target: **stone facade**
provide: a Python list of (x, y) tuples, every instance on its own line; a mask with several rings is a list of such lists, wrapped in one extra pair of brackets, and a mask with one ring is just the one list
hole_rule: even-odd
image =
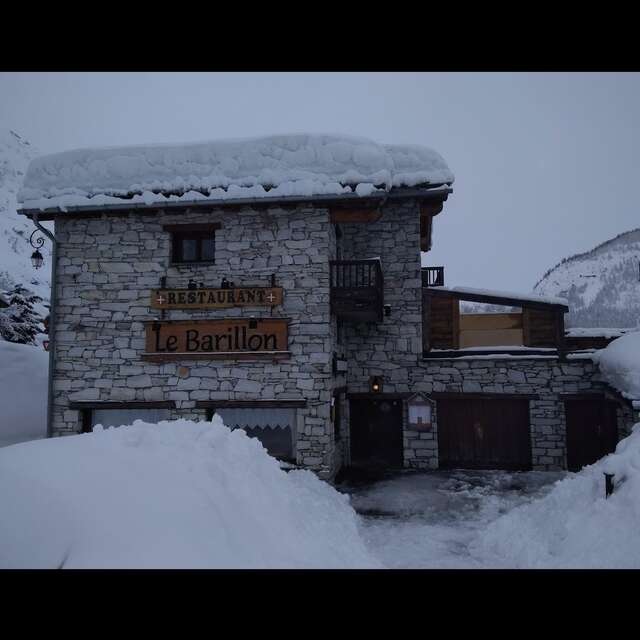
[[(100, 215), (85, 218), (60, 216), (56, 219), (57, 257), (57, 311), (55, 317), (55, 353), (53, 373), (53, 435), (76, 434), (81, 428), (80, 412), (69, 407), (70, 402), (176, 402), (172, 416), (205, 420), (206, 410), (195, 406), (198, 401), (305, 400), (307, 406), (298, 409), (294, 448), (297, 462), (329, 480), (349, 458), (349, 402), (342, 394), (342, 437), (336, 441), (330, 414), (333, 391), (345, 387), (348, 393), (368, 392), (370, 376), (382, 376), (384, 393), (407, 394), (418, 392), (494, 393), (537, 395), (529, 404), (534, 469), (558, 469), (566, 467), (563, 394), (607, 390), (590, 359), (561, 362), (556, 358), (496, 358), (424, 360), (422, 350), (422, 297), (419, 204), (411, 199), (386, 203), (378, 222), (340, 225), (341, 235), (337, 238), (328, 208), (305, 206), (256, 210), (249, 208), (175, 213)], [(161, 277), (166, 277), (166, 288), (185, 288), (190, 278), (217, 288), (224, 277), (240, 286), (269, 286), (271, 273), (285, 292), (283, 305), (273, 310), (273, 317), (289, 318), (289, 359), (281, 361), (202, 360), (159, 363), (141, 359), (145, 349), (144, 322), (157, 318), (159, 312), (149, 307), (150, 290), (161, 287)], [(338, 257), (346, 260), (380, 257), (384, 279), (384, 303), (390, 305), (390, 315), (375, 323), (339, 323), (330, 312), (329, 260)], [(220, 222), (215, 241), (215, 264), (178, 265), (170, 264), (171, 238), (163, 224)], [(421, 432), (408, 430), (404, 406), (404, 464), (409, 468), (437, 468), (437, 405), (432, 430)], [(165, 320), (267, 316), (270, 310), (243, 307), (211, 310), (166, 310)], [(621, 437), (633, 419), (629, 409), (619, 406)], [(334, 354), (348, 362), (348, 372), (337, 375), (332, 366)]]
[[(332, 388), (341, 381), (332, 375), (332, 356), (336, 327), (329, 310), (329, 258), (335, 253), (335, 236), (327, 210), (301, 207), (294, 210), (272, 209), (265, 211), (247, 210), (83, 218), (56, 218), (55, 232), (58, 244), (58, 258), (55, 368), (53, 374), (53, 435), (76, 433), (81, 429), (79, 411), (69, 409), (69, 401), (173, 401), (177, 404), (173, 415), (204, 420), (205, 410), (194, 407), (199, 400), (307, 400), (306, 408), (298, 409), (295, 449), (298, 463), (329, 477), (337, 462), (329, 413)], [(276, 284), (285, 290), (284, 303), (272, 316), (289, 318), (289, 361), (196, 361), (172, 363), (147, 362), (140, 357), (145, 350), (144, 323), (157, 317), (159, 312), (149, 307), (150, 290), (160, 287), (160, 276), (166, 276), (166, 287), (184, 288), (192, 277), (216, 288), (224, 276), (241, 286), (268, 286), (271, 274), (276, 274)], [(217, 222), (215, 265), (170, 265), (171, 235), (163, 230), (164, 224)], [(259, 316), (266, 310), (246, 307), (203, 311), (167, 310), (165, 320)]]
[[(557, 358), (530, 357), (521, 359), (492, 357), (479, 359), (460, 359), (426, 360), (409, 372), (412, 389), (428, 394), (441, 392), (478, 394), (485, 393), (490, 394), (503, 393), (515, 397), (538, 396), (529, 400), (529, 419), (531, 438), (532, 466), (533, 470), (560, 470), (566, 468), (564, 395), (598, 393), (607, 394), (611, 389), (600, 378), (597, 368), (590, 359), (582, 358), (562, 362)], [(414, 468), (438, 468), (437, 423), (437, 402), (432, 430), (425, 432), (407, 430), (405, 419), (404, 440), (405, 465)], [(633, 420), (630, 410), (621, 404), (618, 409), (618, 422), (619, 438), (625, 437), (630, 431)]]

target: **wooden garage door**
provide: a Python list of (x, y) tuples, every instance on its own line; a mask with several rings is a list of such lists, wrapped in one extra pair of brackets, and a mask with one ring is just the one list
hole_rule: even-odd
[(460, 399), (438, 399), (437, 404), (439, 463), (440, 468), (502, 469), (509, 470), (531, 470), (531, 451), (528, 400), (510, 399)]
[(614, 451), (618, 441), (616, 411), (615, 405), (602, 399), (585, 396), (584, 398), (565, 401), (567, 458), (567, 466), (570, 471), (579, 471), (582, 467), (593, 463), (602, 457)]

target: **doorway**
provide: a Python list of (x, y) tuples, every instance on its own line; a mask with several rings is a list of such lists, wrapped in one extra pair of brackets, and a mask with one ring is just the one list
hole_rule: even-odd
[(402, 429), (403, 401), (399, 399), (373, 398), (369, 399), (350, 399), (350, 423), (351, 467), (382, 469), (402, 468), (403, 464), (403, 433)]

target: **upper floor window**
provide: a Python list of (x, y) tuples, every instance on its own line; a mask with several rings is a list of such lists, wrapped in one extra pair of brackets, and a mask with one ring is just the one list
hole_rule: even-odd
[(215, 231), (220, 228), (220, 224), (179, 224), (175, 225), (165, 225), (163, 229), (171, 233), (172, 242), (171, 255), (171, 262), (175, 264), (188, 263), (213, 263), (215, 259)]

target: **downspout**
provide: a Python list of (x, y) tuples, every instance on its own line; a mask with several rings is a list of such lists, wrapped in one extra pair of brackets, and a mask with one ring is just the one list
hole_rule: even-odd
[(48, 380), (47, 415), (47, 429), (46, 434), (48, 438), (52, 437), (53, 417), (53, 378), (55, 358), (55, 350), (56, 346), (55, 337), (55, 332), (56, 322), (55, 315), (56, 311), (57, 271), (57, 242), (55, 236), (38, 222), (38, 213), (33, 213), (30, 218), (38, 230), (51, 240), (52, 244), (52, 260), (51, 283), (50, 305), (49, 322), (49, 357)]

